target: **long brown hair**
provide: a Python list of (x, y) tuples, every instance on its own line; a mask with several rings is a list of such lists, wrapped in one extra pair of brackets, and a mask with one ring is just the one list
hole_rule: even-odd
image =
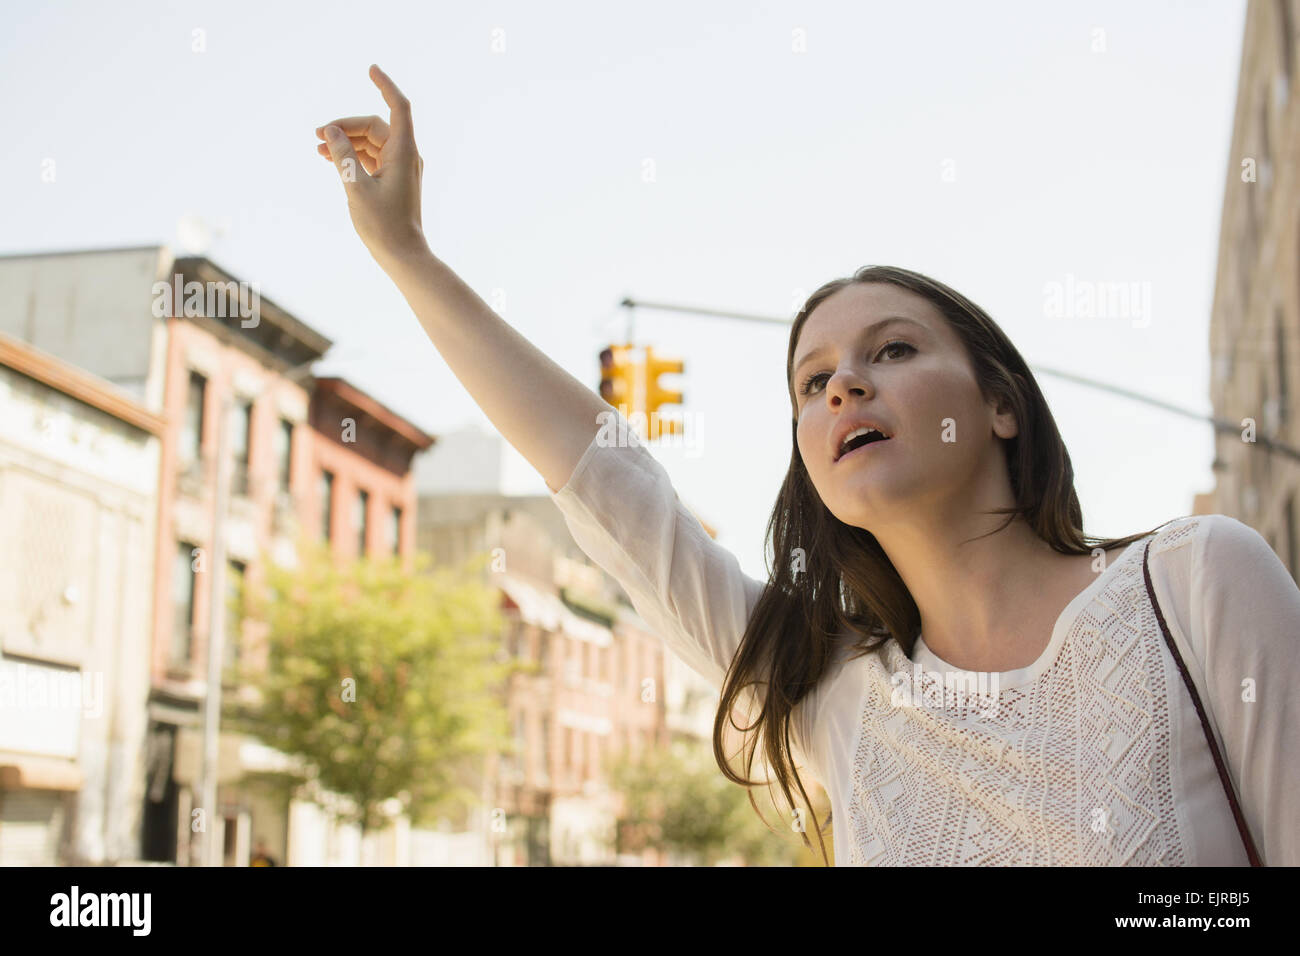
[[(1085, 536), (1070, 457), (1045, 399), (1023, 358), (999, 326), (976, 304), (944, 284), (919, 273), (891, 266), (865, 266), (849, 277), (831, 280), (812, 293), (795, 318), (788, 342), (787, 381), (792, 412), (792, 448), (790, 464), (766, 529), (769, 581), (755, 607), (724, 682), (713, 731), (714, 756), (727, 779), (750, 788), (767, 782), (748, 780), (761, 741), (766, 764), (790, 807), (796, 806), (789, 787), (793, 781), (812, 817), (823, 860), (829, 866), (823, 835), (832, 815), (821, 826), (793, 763), (790, 736), (793, 708), (817, 686), (840, 648), (856, 651), (852, 657), (877, 651), (892, 637), (910, 657), (920, 626), (919, 610), (900, 576), (871, 532), (839, 521), (822, 502), (803, 463), (797, 443), (797, 405), (792, 378), (795, 347), (808, 316), (831, 295), (853, 283), (889, 283), (925, 297), (938, 309), (964, 344), (983, 397), (1015, 412), (1018, 434), (1003, 443), (1015, 506), (987, 511), (1008, 516), (1000, 531), (1018, 515), (1060, 554), (1081, 555), (1129, 544), (1152, 532), (1148, 531), (1115, 540)], [(723, 742), (727, 723), (744, 735), (745, 776), (738, 775), (728, 764)], [(758, 704), (754, 724), (736, 726), (733, 712), (747, 687), (766, 684), (767, 690), (748, 697)], [(813, 848), (805, 833), (803, 846)]]

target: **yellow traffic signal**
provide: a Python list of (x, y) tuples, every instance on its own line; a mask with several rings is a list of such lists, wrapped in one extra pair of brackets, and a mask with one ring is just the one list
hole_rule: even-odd
[(667, 404), (678, 405), (682, 404), (684, 397), (682, 392), (662, 386), (659, 381), (659, 377), (664, 374), (681, 374), (684, 370), (683, 360), (656, 357), (652, 347), (646, 346), (645, 353), (646, 388), (645, 411), (648, 417), (658, 421), (658, 429), (650, 428), (654, 434), (682, 434), (682, 422), (675, 420), (667, 420), (656, 414), (660, 411), (660, 407)]
[(637, 364), (633, 355), (633, 346), (610, 345), (600, 353), (601, 375), (599, 393), (605, 401), (616, 408), (625, 407), (629, 413), (636, 410), (636, 384)]

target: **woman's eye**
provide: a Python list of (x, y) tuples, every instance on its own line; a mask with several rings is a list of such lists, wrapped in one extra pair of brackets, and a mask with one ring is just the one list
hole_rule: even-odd
[(901, 348), (908, 351), (914, 351), (914, 349), (909, 343), (898, 341), (887, 343), (878, 354), (878, 356), (888, 350), (896, 348)]
[[(877, 353), (877, 358), (891, 350), (902, 349), (904, 354), (915, 351), (914, 347), (902, 340), (885, 343)], [(809, 394), (816, 380), (829, 378), (828, 373), (820, 372), (812, 375), (804, 380), (800, 390), (803, 395)]]
[(816, 373), (804, 381), (803, 385), (801, 387), (801, 394), (806, 395), (810, 392), (813, 382), (819, 379), (827, 377), (825, 373)]

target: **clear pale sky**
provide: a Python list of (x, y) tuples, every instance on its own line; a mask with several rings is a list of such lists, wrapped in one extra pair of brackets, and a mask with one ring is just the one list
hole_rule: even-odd
[[(6, 122), (0, 250), (7, 253), (168, 242), (183, 250), (178, 222), (188, 215), (223, 229), (206, 251), (219, 264), (333, 339), (339, 354), (318, 370), (346, 376), (432, 433), (488, 421), (431, 346), (402, 297), (354, 235), (336, 171), (315, 153), (315, 127), (340, 116), (388, 111), (366, 72), (377, 61), (409, 95), (424, 168), (424, 225), (431, 248), (487, 300), (504, 289), (503, 316), (567, 369), (595, 386), (598, 350), (623, 335), (622, 296), (789, 317), (809, 291), (864, 264), (893, 264), (925, 272), (970, 296), (998, 321), (1031, 365), (1061, 368), (1209, 413), (1208, 329), (1245, 10), (1245, 2), (767, 3), (272, 3), (268, 2), (5, 4), (0, 10), (0, 102)], [(687, 404), (703, 423), (701, 452), (658, 450), (682, 498), (714, 526), (749, 574), (764, 578), (763, 530), (790, 457), (785, 328), (640, 310), (636, 340), (685, 359)], [(1087, 533), (1121, 536), (1191, 511), (1193, 494), (1213, 487), (1211, 427), (1042, 374), (1039, 379), (1073, 458)], [(1151, 294), (1149, 320), (1046, 315), (1045, 285), (1073, 281), (1141, 283)], [(546, 493), (541, 477), (527, 465), (520, 492)], [(53, 158), (57, 181), (41, 182), (42, 161)]]

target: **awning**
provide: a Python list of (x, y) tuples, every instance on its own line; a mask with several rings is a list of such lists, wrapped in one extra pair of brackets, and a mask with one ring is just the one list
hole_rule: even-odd
[(494, 575), (495, 581), (519, 608), (521, 617), (526, 622), (551, 631), (561, 631), (575, 638), (603, 647), (612, 645), (612, 635), (608, 628), (574, 614), (556, 594), (546, 592), (523, 579), (505, 574)]
[[(285, 754), (249, 736), (223, 731), (218, 737), (218, 784), (236, 783), (248, 773), (303, 773), (304, 764), (301, 758)], [(179, 785), (197, 787), (201, 784), (202, 762), (204, 738), (201, 728), (180, 728), (178, 732), (174, 778)]]
[(0, 754), (0, 789), (7, 790), (33, 789), (71, 791), (79, 791), (83, 784), (83, 775), (76, 763), (63, 759), (30, 755)]

